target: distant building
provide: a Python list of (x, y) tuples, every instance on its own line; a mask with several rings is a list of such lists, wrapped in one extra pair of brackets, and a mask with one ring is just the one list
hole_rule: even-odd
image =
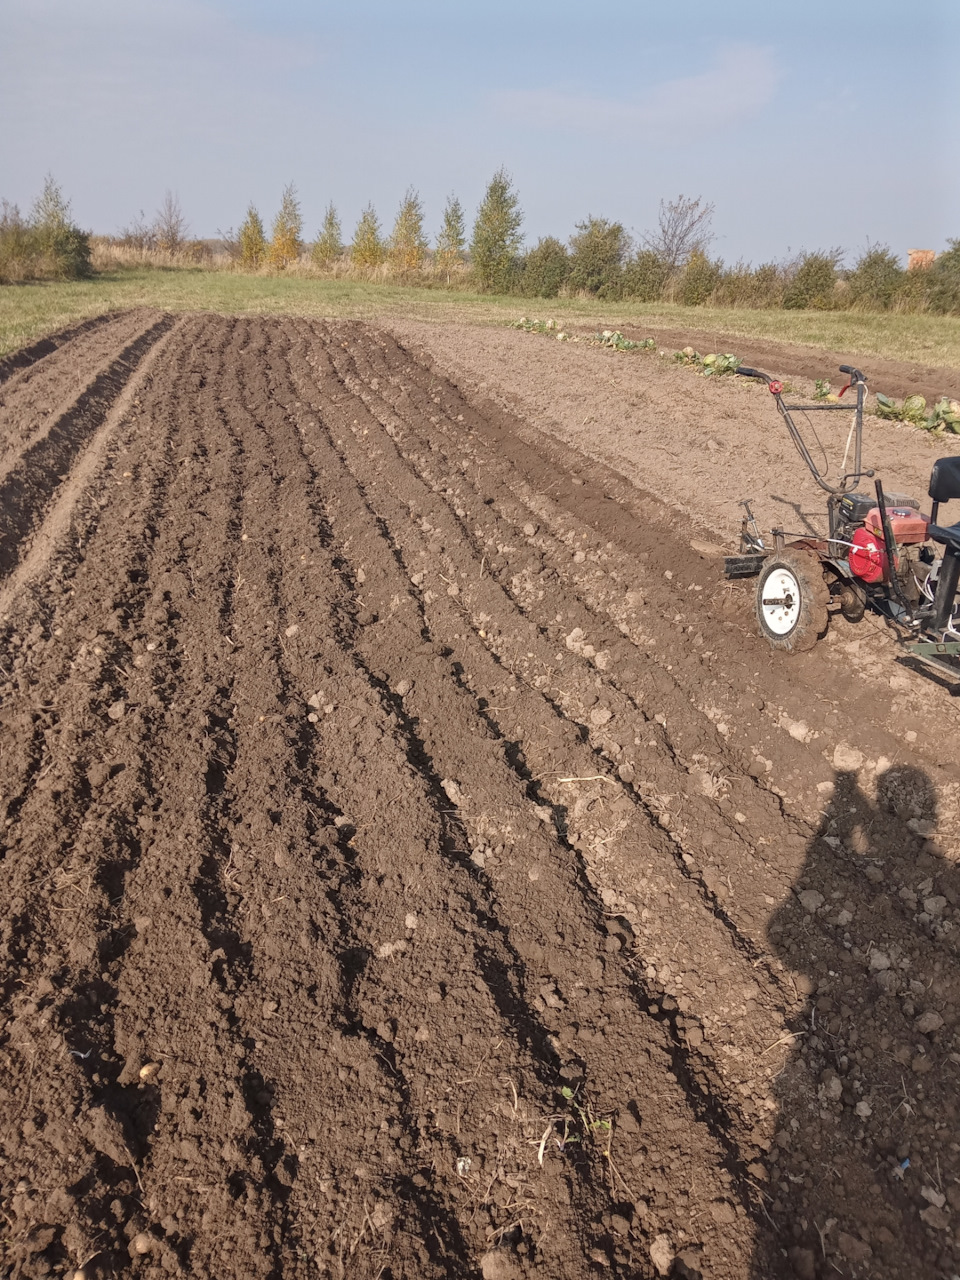
[(908, 270), (912, 271), (917, 270), (926, 270), (933, 264), (935, 257), (935, 251), (926, 249), (908, 249)]

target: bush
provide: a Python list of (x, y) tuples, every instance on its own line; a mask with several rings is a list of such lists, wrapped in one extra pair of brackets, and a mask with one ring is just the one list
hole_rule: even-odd
[(0, 204), (0, 283), (12, 283), (31, 278), (34, 270), (35, 256), (30, 229), (16, 205), (4, 200)]
[(904, 289), (907, 274), (903, 269), (895, 255), (885, 246), (872, 246), (864, 252), (846, 278), (850, 303), (854, 306), (873, 311), (890, 309), (898, 294)]
[(512, 188), (510, 177), (502, 167), (491, 179), (476, 216), (471, 243), (471, 254), (479, 288), (485, 291), (509, 293), (512, 287), (518, 287), (521, 268), (517, 258), (522, 243), (520, 233), (522, 218), (518, 197)]
[(42, 274), (59, 279), (79, 279), (90, 275), (90, 237), (70, 221), (70, 205), (51, 176), (47, 176), (41, 195), (34, 205), (30, 222), (40, 260)]
[(118, 242), (122, 247), (136, 250), (143, 253), (156, 249), (156, 237), (154, 225), (146, 221), (144, 212), (142, 209), (131, 223), (119, 231)]
[(679, 280), (678, 291), (678, 299), (683, 305), (692, 306), (703, 305), (710, 297), (722, 276), (722, 263), (711, 261), (701, 249), (694, 249), (689, 256)]
[(0, 207), (0, 282), (19, 282), (32, 279), (79, 279), (91, 275), (91, 247), (89, 234), (80, 230), (70, 219), (70, 206), (52, 177), (48, 176), (41, 194), (34, 206), (29, 219), (24, 219), (16, 206), (3, 201)]
[(641, 302), (656, 302), (661, 300), (670, 275), (670, 265), (654, 250), (642, 250), (626, 263), (620, 279), (620, 291), (622, 296)]
[(913, 272), (917, 276), (923, 275), (928, 295), (930, 309), (939, 314), (960, 314), (960, 238), (948, 241), (950, 248), (936, 258), (932, 266), (925, 273)]
[(525, 257), (519, 290), (525, 297), (556, 298), (570, 273), (570, 260), (564, 245), (554, 237), (541, 238), (536, 247)]
[(787, 283), (783, 268), (774, 263), (767, 263), (759, 266), (753, 273), (753, 305), (759, 307), (782, 307)]
[(571, 248), (569, 286), (573, 290), (614, 297), (619, 294), (622, 268), (630, 249), (630, 239), (622, 225), (600, 218), (588, 217), (586, 221), (576, 224), (576, 234), (569, 239)]
[(722, 272), (713, 293), (713, 301), (720, 306), (735, 308), (776, 308), (782, 305), (785, 283), (784, 270), (775, 264), (765, 264), (753, 269), (740, 261), (733, 267)]
[(802, 256), (784, 295), (783, 305), (784, 309), (804, 309), (829, 310), (837, 306), (835, 292), (837, 280), (837, 266), (839, 251), (833, 250), (829, 252), (808, 253)]

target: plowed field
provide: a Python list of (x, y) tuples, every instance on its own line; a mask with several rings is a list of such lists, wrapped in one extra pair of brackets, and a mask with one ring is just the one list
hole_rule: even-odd
[[(776, 660), (752, 633), (748, 588), (727, 585), (684, 511), (643, 490), (642, 439), (630, 476), (474, 389), (439, 355), (367, 325), (133, 313), (93, 321), (0, 370), (0, 817), (0, 1265), (4, 1275), (392, 1278), (770, 1277), (955, 1275), (960, 1201), (956, 712), (948, 690), (899, 665), (878, 624), (838, 625), (813, 654)], [(611, 352), (577, 352), (586, 402)]]

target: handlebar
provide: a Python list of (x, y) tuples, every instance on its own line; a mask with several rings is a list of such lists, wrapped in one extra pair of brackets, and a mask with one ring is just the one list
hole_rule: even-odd
[[(851, 379), (838, 395), (829, 397), (832, 403), (802, 404), (786, 404), (783, 398), (784, 386), (782, 381), (754, 368), (741, 365), (735, 370), (739, 375), (763, 381), (775, 399), (777, 409), (784, 421), (788, 432), (817, 485), (835, 498), (847, 492), (854, 483), (864, 476), (872, 476), (872, 471), (863, 471), (861, 463), (862, 425), (863, 406), (866, 394), (866, 379), (862, 372), (850, 366), (840, 366), (840, 371)], [(839, 396), (855, 386), (857, 399), (850, 436), (847, 442), (847, 453), (852, 439), (854, 443), (853, 470), (837, 476), (832, 485), (818, 468), (792, 416), (793, 411), (804, 413), (815, 410), (843, 411), (844, 407), (839, 402)], [(845, 451), (842, 467), (846, 465), (847, 455)]]
[[(741, 365), (735, 372), (741, 376), (759, 379), (769, 384), (777, 380), (762, 371)], [(854, 385), (859, 382), (864, 384), (868, 381), (865, 376), (860, 370), (848, 365), (841, 365), (838, 370), (850, 377), (850, 386)]]

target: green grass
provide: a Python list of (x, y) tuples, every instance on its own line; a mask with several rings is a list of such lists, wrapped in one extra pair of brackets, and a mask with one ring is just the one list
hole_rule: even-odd
[(325, 280), (294, 276), (251, 276), (199, 269), (140, 268), (106, 272), (89, 281), (0, 286), (0, 356), (79, 319), (112, 310), (144, 306), (180, 311), (207, 310), (228, 314), (259, 313), (366, 319), (408, 318), (443, 323), (506, 324), (522, 315), (559, 319), (566, 325), (632, 326), (710, 331), (826, 347), (854, 356), (866, 355), (960, 368), (960, 318), (915, 315), (764, 311), (684, 307), (664, 304), (603, 303), (578, 299), (519, 299), (346, 280)]

